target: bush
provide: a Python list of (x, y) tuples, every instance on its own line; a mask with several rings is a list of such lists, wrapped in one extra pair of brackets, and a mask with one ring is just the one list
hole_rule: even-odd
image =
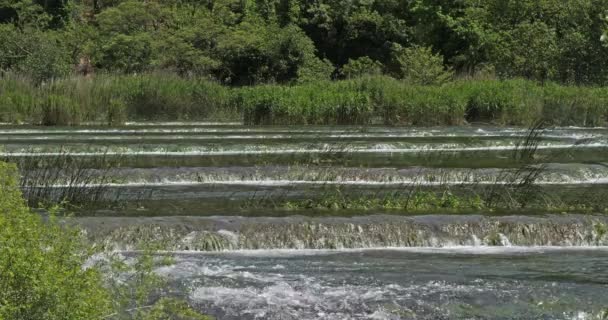
[(86, 269), (82, 267), (88, 255), (78, 231), (61, 226), (52, 218), (46, 222), (26, 207), (17, 183), (18, 178), (15, 166), (0, 162), (0, 288), (0, 319), (98, 319), (110, 312), (109, 296), (103, 287), (100, 275), (95, 269)]
[(380, 62), (373, 60), (366, 56), (356, 59), (349, 59), (348, 63), (342, 67), (340, 72), (342, 76), (348, 79), (353, 78), (364, 76), (370, 76), (381, 75), (384, 67)]
[(68, 36), (62, 33), (53, 31), (43, 32), (34, 28), (28, 28), (22, 29), (9, 24), (0, 24), (0, 62), (0, 70), (11, 70), (27, 76), (33, 81), (37, 83), (45, 82), (55, 78), (64, 77), (72, 70), (72, 53), (66, 44), (60, 40)]
[(398, 54), (396, 58), (401, 68), (402, 76), (408, 83), (420, 85), (441, 85), (451, 80), (453, 76), (453, 72), (450, 70), (445, 68), (443, 64), (443, 57), (439, 54), (433, 54), (433, 53), (430, 47), (414, 47), (410, 48), (402, 49)]

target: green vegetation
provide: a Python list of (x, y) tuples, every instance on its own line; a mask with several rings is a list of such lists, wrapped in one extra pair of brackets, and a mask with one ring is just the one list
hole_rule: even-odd
[(52, 218), (47, 224), (35, 213), (30, 212), (22, 199), (18, 186), (15, 166), (0, 163), (0, 288), (0, 319), (99, 319), (111, 310), (110, 297), (102, 285), (102, 277), (96, 269), (83, 269), (83, 265), (88, 257), (87, 249), (83, 244), (76, 230), (62, 229)]
[(379, 196), (350, 196), (338, 191), (333, 194), (330, 194), (320, 199), (310, 199), (295, 201), (287, 201), (278, 205), (290, 210), (310, 209), (333, 210), (388, 210), (404, 212), (410, 214), (424, 212), (436, 212), (440, 210), (464, 211), (489, 209), (482, 198), (478, 195), (470, 196), (466, 197), (454, 195), (450, 191), (438, 192), (418, 190), (403, 194), (395, 193)]
[(296, 85), (264, 85), (236, 88), (229, 88), (204, 79), (185, 79), (171, 74), (146, 74), (142, 75), (100, 75), (92, 79), (73, 78), (57, 80), (41, 87), (23, 78), (8, 75), (0, 79), (0, 92), (8, 93), (0, 96), (0, 122), (27, 122), (48, 125), (71, 125), (92, 121), (116, 125), (132, 120), (243, 120), (247, 124), (367, 124), (379, 123), (397, 125), (457, 125), (469, 122), (484, 122), (502, 125), (529, 125), (541, 118), (549, 125), (599, 126), (608, 122), (608, 89), (600, 87), (565, 86), (556, 84), (541, 85), (530, 80), (460, 80), (438, 85), (415, 85), (385, 76), (362, 77), (338, 81), (321, 81)]
[[(77, 66), (79, 73), (104, 72), (128, 73), (164, 70), (187, 76), (209, 77), (229, 85), (249, 85), (265, 83), (289, 83), (353, 76), (353, 64), (373, 66), (373, 74), (379, 69), (385, 74), (400, 78), (410, 78), (408, 72), (429, 63), (442, 65), (459, 75), (468, 76), (490, 72), (499, 77), (524, 77), (540, 81), (553, 81), (572, 84), (605, 84), (608, 79), (608, 62), (602, 59), (608, 51), (600, 40), (605, 28), (604, 20), (607, 0), (580, 0), (552, 1), (519, 0), (506, 2), (499, 0), (465, 0), (446, 3), (433, 0), (378, 0), (360, 1), (338, 0), (307, 1), (287, 0), (211, 0), (203, 1), (71, 0), (65, 1), (5, 0), (0, 3), (0, 69), (16, 71), (40, 82), (68, 75)], [(425, 71), (436, 73), (435, 67)]]
[(110, 124), (119, 124), (129, 119), (143, 119), (147, 120), (170, 119), (187, 120), (191, 118), (200, 119), (234, 117), (234, 112), (229, 105), (228, 89), (224, 87), (205, 80), (187, 80), (171, 74), (156, 74), (150, 75), (97, 76), (93, 79), (69, 78), (53, 81), (44, 86), (38, 86), (30, 80), (22, 77), (7, 75), (0, 80), (0, 121), (18, 123), (23, 121), (48, 125), (63, 125), (78, 124), (84, 121), (99, 121)]
[(143, 254), (131, 268), (122, 261), (113, 259), (107, 266), (111, 272), (132, 275), (129, 279), (114, 276), (104, 280), (101, 265), (87, 266), (87, 262), (93, 253), (92, 249), (87, 245), (80, 231), (59, 223), (52, 215), (45, 220), (26, 206), (18, 186), (18, 176), (15, 166), (0, 162), (0, 289), (0, 319), (78, 319), (137, 319), (146, 320), (175, 319), (203, 320), (209, 318), (195, 312), (183, 301), (170, 297), (152, 298), (162, 284), (162, 279), (153, 273), (153, 267), (158, 265), (151, 254)]
[(325, 0), (321, 1), (271, 0), (148, 1), (126, 0), (106, 1), (74, 0), (66, 1), (6, 0), (0, 3), (0, 121), (19, 123), (24, 121), (49, 125), (71, 125), (93, 120), (115, 125), (131, 120), (206, 120), (243, 119), (250, 124), (300, 123), (363, 124), (374, 122), (421, 125), (456, 124), (475, 120), (506, 124), (524, 125), (536, 118), (547, 117), (551, 124), (593, 126), (606, 122), (605, 86), (608, 82), (608, 47), (600, 40), (605, 30), (605, 12), (608, 0), (533, 1), (467, 0), (446, 4), (431, 0), (400, 1), (396, 0), (368, 1)]
[[(570, 191), (570, 194), (540, 189), (533, 190), (514, 185), (492, 185), (486, 186), (480, 185), (474, 186), (463, 186), (426, 188), (413, 186), (395, 191), (374, 193), (354, 193), (338, 188), (325, 190), (320, 194), (311, 193), (306, 199), (281, 198), (277, 199), (267, 198), (251, 199), (242, 205), (242, 209), (260, 209), (264, 208), (277, 209), (276, 212), (263, 211), (263, 215), (290, 215), (296, 212), (303, 212), (307, 215), (327, 215), (376, 214), (380, 212), (388, 212), (394, 215), (408, 215), (445, 213), (466, 214), (482, 212), (487, 213), (507, 214), (511, 215), (517, 212), (528, 214), (563, 213), (608, 213), (608, 208), (603, 200), (605, 196), (605, 191), (594, 194)], [(598, 226), (595, 231), (599, 234), (606, 231)], [(587, 195), (585, 201), (580, 199)]]

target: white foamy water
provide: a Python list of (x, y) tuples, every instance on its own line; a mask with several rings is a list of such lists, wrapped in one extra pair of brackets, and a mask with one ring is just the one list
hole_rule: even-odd
[[(113, 187), (157, 187), (211, 185), (244, 186), (263, 186), (270, 187), (293, 186), (323, 186), (327, 185), (344, 186), (383, 186), (396, 187), (419, 186), (440, 186), (495, 185), (512, 185), (516, 182), (496, 181), (435, 181), (427, 181), (409, 180), (385, 182), (371, 181), (333, 181), (329, 180), (325, 181), (321, 180), (316, 181), (292, 180), (218, 180), (201, 181), (195, 181), (183, 180), (179, 181), (145, 182), (105, 183), (84, 183), (80, 184), (76, 183), (67, 184), (39, 185), (28, 186), (28, 188), (34, 187), (57, 188), (77, 187), (86, 188)], [(600, 178), (598, 179), (587, 179), (583, 180), (571, 179), (564, 181), (539, 181), (534, 184), (544, 186), (556, 185), (598, 184), (599, 185), (608, 184), (608, 178)]]
[(602, 282), (608, 275), (601, 267), (607, 264), (608, 251), (589, 251), (585, 248), (533, 248), (501, 247), (499, 251), (463, 248), (421, 248), (415, 252), (395, 248), (371, 250), (280, 251), (245, 253), (239, 252), (208, 254), (175, 253), (176, 261), (174, 265), (157, 269), (158, 273), (168, 277), (175, 286), (187, 291), (189, 299), (197, 308), (220, 319), (309, 319), (314, 320), (375, 319), (487, 319), (495, 315), (505, 319), (575, 319), (599, 315), (608, 298), (600, 293), (605, 289)]
[[(566, 254), (570, 252), (602, 252), (608, 254), (608, 246), (595, 246), (591, 245), (585, 246), (518, 246), (511, 245), (493, 246), (480, 244), (478, 245), (450, 245), (430, 247), (384, 247), (362, 248), (320, 249), (258, 249), (211, 251), (200, 251), (184, 250), (162, 251), (160, 252), (167, 253), (210, 256), (235, 256), (267, 258), (278, 257), (294, 257), (321, 256), (345, 254), (384, 252), (434, 254), (453, 255), (451, 254), (472, 255), (499, 255), (522, 254), (562, 253)], [(131, 250), (119, 251), (116, 252), (138, 252)], [(509, 242), (508, 238), (502, 241)]]
[[(123, 152), (110, 151), (104, 152), (74, 152), (70, 151), (62, 152), (0, 152), (0, 156), (38, 157), (45, 156), (101, 156), (115, 155), (138, 156), (194, 156), (245, 155), (284, 154), (319, 154), (328, 153), (366, 154), (425, 153), (491, 151), (511, 151), (518, 150), (519, 146), (499, 146), (477, 147), (455, 147), (451, 148), (441, 147), (433, 148), (431, 147), (395, 148), (385, 146), (368, 149), (344, 147), (346, 148), (323, 148), (281, 149), (251, 150), (202, 150), (180, 151), (130, 151), (126, 150)], [(600, 143), (594, 143), (577, 146), (569, 144), (545, 145), (536, 147), (539, 150), (564, 149), (580, 150), (608, 148), (608, 144)]]

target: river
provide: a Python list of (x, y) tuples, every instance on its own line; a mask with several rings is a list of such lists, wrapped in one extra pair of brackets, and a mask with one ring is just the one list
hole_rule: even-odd
[[(143, 244), (156, 243), (175, 263), (155, 270), (170, 280), (165, 292), (186, 297), (195, 307), (220, 319), (596, 319), (608, 305), (608, 221), (606, 213), (608, 190), (608, 128), (547, 128), (532, 137), (526, 129), (485, 126), (420, 128), (291, 126), (251, 127), (236, 124), (190, 123), (135, 123), (115, 128), (96, 126), (52, 128), (0, 125), (1, 158), (20, 164), (24, 191), (32, 202), (44, 199), (66, 199), (87, 204), (74, 207), (77, 217), (73, 219), (96, 245), (130, 256)], [(507, 198), (521, 197), (502, 208), (457, 206), (458, 197), (419, 211), (371, 204), (348, 207), (348, 202), (359, 197), (388, 199), (396, 194), (412, 194), (411, 190), (463, 196), (473, 193), (484, 195), (493, 190), (517, 190)], [(529, 189), (504, 189), (500, 186), (521, 185)]]

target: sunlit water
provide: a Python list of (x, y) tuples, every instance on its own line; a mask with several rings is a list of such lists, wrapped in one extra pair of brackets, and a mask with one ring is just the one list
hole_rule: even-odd
[(175, 287), (179, 287), (197, 307), (222, 319), (594, 319), (608, 304), (608, 251), (604, 249), (553, 249), (461, 247), (437, 249), (326, 251), (284, 251), (278, 250), (209, 254), (176, 254), (176, 265), (160, 268), (158, 272), (169, 277)]
[[(131, 250), (140, 244), (159, 240), (176, 263), (155, 271), (171, 279), (164, 292), (185, 297), (198, 309), (222, 319), (550, 319), (597, 319), (608, 306), (608, 233), (602, 211), (592, 215), (550, 215), (532, 211), (533, 218), (507, 212), (505, 217), (483, 217), (497, 212), (477, 212), (461, 216), (439, 215), (402, 218), (383, 215), (349, 218), (308, 218), (294, 216), (313, 212), (275, 212), (265, 208), (241, 211), (242, 203), (261, 197), (266, 199), (309, 198), (325, 195), (340, 186), (343, 193), (382, 194), (413, 188), (449, 188), (454, 191), (476, 186), (481, 188), (507, 182), (518, 166), (513, 159), (528, 131), (520, 128), (473, 127), (426, 128), (293, 126), (285, 127), (250, 127), (232, 123), (132, 123), (119, 128), (92, 126), (68, 128), (50, 127), (0, 126), (0, 158), (21, 163), (23, 177), (31, 182), (24, 189), (27, 195), (41, 187), (54, 189), (58, 198), (64, 189), (106, 187), (98, 199), (121, 201), (119, 206), (97, 210), (81, 210), (78, 220), (91, 240), (110, 249)], [(608, 128), (569, 128), (544, 129), (533, 162), (544, 169), (536, 178), (537, 185), (562, 197), (602, 202), (608, 192)], [(84, 182), (74, 178), (74, 171), (88, 177)], [(58, 163), (57, 168), (46, 170), (43, 164)], [(52, 177), (52, 185), (45, 185), (42, 177)], [(291, 216), (286, 218), (270, 218), (274, 215)], [(63, 166), (77, 163), (76, 169)]]

